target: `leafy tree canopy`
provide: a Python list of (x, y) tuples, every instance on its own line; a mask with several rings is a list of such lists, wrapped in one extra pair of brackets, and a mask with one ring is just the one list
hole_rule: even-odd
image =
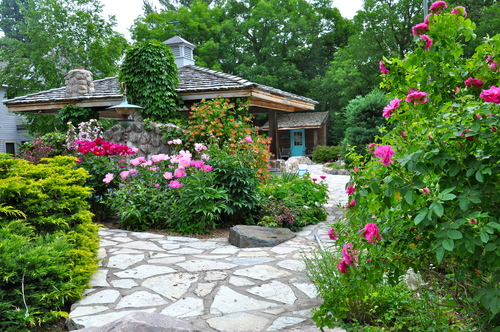
[(9, 98), (28, 93), (63, 86), (65, 74), (73, 68), (83, 67), (91, 71), (96, 79), (114, 75), (118, 67), (118, 63), (127, 44), (125, 37), (112, 30), (116, 23), (113, 16), (106, 20), (100, 16), (102, 5), (99, 0), (24, 0), (20, 1), (2, 0), (0, 4), (0, 28), (6, 36), (0, 38), (0, 60), (9, 63), (0, 73), (0, 83), (8, 85), (7, 94)]

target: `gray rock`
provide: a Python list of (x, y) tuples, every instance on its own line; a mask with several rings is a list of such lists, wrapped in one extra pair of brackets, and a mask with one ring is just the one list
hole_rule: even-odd
[(179, 332), (177, 331), (203, 332), (204, 330), (193, 326), (183, 321), (173, 317), (160, 314), (143, 312), (134, 312), (100, 327), (89, 327), (75, 331), (80, 332), (153, 332)]
[(269, 228), (257, 226), (238, 225), (230, 228), (229, 239), (229, 243), (240, 248), (271, 247), (291, 239), (296, 236), (293, 232), (286, 228)]

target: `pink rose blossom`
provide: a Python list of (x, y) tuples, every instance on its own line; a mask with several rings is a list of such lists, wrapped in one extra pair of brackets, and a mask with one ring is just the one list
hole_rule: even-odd
[(248, 143), (253, 143), (252, 137), (248, 136), (249, 137), (245, 137), (244, 141)]
[(337, 267), (343, 275), (344, 274), (347, 272), (347, 267), (348, 267), (345, 261), (343, 260), (341, 260), (337, 266)]
[(451, 12), (451, 14), (456, 14), (458, 16), (463, 16), (465, 18), (467, 17), (467, 13), (465, 8), (462, 6), (456, 6)]
[(355, 190), (354, 186), (350, 185), (349, 185), (346, 190), (346, 192), (348, 195), (352, 195), (355, 191)]
[(477, 220), (473, 218), (469, 221), (473, 224), (477, 224)]
[(429, 24), (429, 19), (431, 15), (432, 14), (428, 14), (424, 19), (424, 23), (427, 24)]
[(377, 161), (382, 161), (384, 166), (390, 164), (388, 163), (393, 163), (393, 160), (391, 158), (395, 153), (395, 152), (390, 145), (379, 145), (375, 150), (374, 154), (377, 158), (382, 158)]
[(348, 243), (344, 245), (342, 249), (343, 259), (347, 265), (351, 265), (358, 266), (357, 262), (356, 261), (358, 258), (358, 253), (355, 249), (354, 251), (352, 243)]
[(316, 178), (312, 178), (312, 181), (315, 182), (319, 179)]
[(114, 174), (110, 173), (107, 173), (104, 179), (103, 178), (103, 182), (108, 183), (110, 183), (114, 178)]
[(401, 132), (401, 137), (405, 137), (408, 135), (404, 132)]
[(433, 45), (433, 41), (428, 35), (424, 34), (420, 35), (420, 38), (425, 41), (426, 41), (425, 50), (429, 50), (429, 48)]
[(397, 98), (395, 98), (386, 106), (384, 107), (382, 116), (388, 118), (391, 116), (392, 111), (399, 107), (402, 100)]
[(430, 7), (430, 12), (435, 13), (439, 13), (443, 11), (443, 9), (447, 8), (447, 5), (445, 1), (435, 1)]
[(376, 143), (371, 143), (368, 145), (368, 149), (371, 150), (378, 144)]
[(383, 60), (380, 60), (379, 65), (379, 69), (380, 67), (381, 74), (385, 75), (385, 74), (389, 73), (389, 71), (385, 66)]
[(173, 180), (171, 182), (170, 180), (169, 186), (172, 188), (176, 189), (181, 187), (182, 185), (179, 181)]
[(483, 90), (479, 97), (484, 99), (485, 102), (495, 103), (499, 104), (500, 102), (500, 86), (498, 87), (492, 86), (491, 88), (487, 90)]
[(429, 32), (429, 27), (427, 23), (420, 23), (412, 27), (412, 32), (414, 36), (425, 34), (428, 30)]
[(324, 180), (325, 178), (326, 180), (326, 176), (322, 175), (319, 177)]
[(476, 87), (481, 89), (484, 83), (483, 81), (475, 78), (469, 77), (468, 79), (464, 81), (464, 84), (468, 87), (476, 86)]
[(368, 243), (372, 244), (373, 243), (374, 244), (381, 239), (380, 235), (379, 234), (379, 230), (376, 224), (374, 223), (369, 223), (360, 231), (364, 232), (359, 236), (363, 237), (364, 236), (368, 242)]
[(346, 207), (346, 209), (347, 209), (356, 205), (356, 200), (352, 199)]
[(160, 186), (161, 185), (157, 183), (153, 186), (155, 186), (155, 188), (159, 188)]
[(489, 69), (492, 70), (496, 67), (498, 66), (498, 62), (496, 60), (492, 60), (491, 57), (491, 55), (487, 55), (487, 59), (486, 60), (489, 65)]
[(422, 190), (424, 194), (429, 194), (430, 192), (430, 190), (426, 187), (422, 189)]
[(427, 102), (427, 93), (423, 92), (418, 89), (414, 88), (411, 88), (408, 93), (405, 101), (408, 102), (412, 102), (415, 104), (422, 104)]
[(359, 171), (359, 168), (358, 167), (354, 167), (353, 170), (355, 171)]
[(338, 240), (339, 237), (337, 231), (332, 228), (330, 228), (328, 232), (328, 235), (330, 239), (335, 241)]
[(165, 172), (163, 175), (164, 178), (168, 180), (172, 179), (173, 178), (173, 174), (170, 172)]

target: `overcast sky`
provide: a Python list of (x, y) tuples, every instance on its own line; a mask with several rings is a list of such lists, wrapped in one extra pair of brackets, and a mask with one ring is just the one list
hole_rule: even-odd
[[(132, 25), (135, 18), (136, 18), (143, 13), (142, 8), (143, 0), (101, 0), (104, 5), (104, 10), (103, 12), (106, 17), (110, 15), (115, 15), (117, 20), (117, 31), (125, 35), (125, 36), (130, 42), (130, 34), (128, 30)], [(333, 0), (333, 4), (338, 8), (343, 16), (350, 19), (355, 15), (356, 11), (360, 10), (362, 6), (363, 0)], [(157, 6), (158, 2), (155, 0), (153, 1)]]

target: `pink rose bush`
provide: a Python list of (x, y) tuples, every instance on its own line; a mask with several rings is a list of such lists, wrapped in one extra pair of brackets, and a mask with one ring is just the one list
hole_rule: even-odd
[(382, 161), (383, 165), (387, 165), (391, 163), (393, 163), (392, 157), (395, 153), (394, 149), (389, 145), (379, 145), (375, 150), (374, 155), (379, 158), (382, 158), (377, 161)]

